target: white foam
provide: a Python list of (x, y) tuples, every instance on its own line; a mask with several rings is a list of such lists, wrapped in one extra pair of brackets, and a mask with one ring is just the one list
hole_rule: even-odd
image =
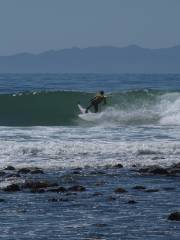
[(173, 125), (180, 125), (180, 93), (176, 92), (171, 93), (163, 94), (156, 98), (156, 100), (152, 103), (145, 104), (142, 102), (139, 106), (135, 105), (128, 106), (128, 103), (126, 108), (122, 109), (117, 105), (112, 107), (108, 107), (103, 111), (101, 113), (97, 113), (95, 117), (93, 115), (93, 121), (95, 124), (112, 126), (123, 125), (121, 124), (130, 125), (146, 125), (150, 124)]
[[(120, 162), (125, 166), (131, 166), (132, 164), (145, 165), (155, 164), (168, 165), (179, 161), (180, 147), (180, 142), (173, 140), (167, 136), (166, 139), (160, 139), (155, 137), (158, 131), (163, 137), (163, 129), (158, 130), (148, 129), (139, 128), (135, 127), (131, 128), (109, 128), (97, 127), (93, 128), (75, 127), (43, 127), (21, 128), (5, 128), (1, 127), (0, 136), (0, 164), (3, 166), (11, 164), (17, 166), (37, 166), (45, 168), (66, 167), (82, 167), (87, 165), (92, 166), (96, 166), (110, 164), (115, 164)], [(155, 156), (157, 160), (153, 160)]]

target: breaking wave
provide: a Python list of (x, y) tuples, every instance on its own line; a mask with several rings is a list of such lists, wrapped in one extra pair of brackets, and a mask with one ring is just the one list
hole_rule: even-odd
[[(13, 94), (0, 94), (0, 126), (52, 126), (75, 125), (83, 123), (78, 117), (79, 111), (77, 105), (79, 102), (84, 106), (88, 105), (88, 101), (93, 97), (93, 93), (68, 91), (60, 91), (56, 92), (36, 92)], [(180, 125), (180, 92), (168, 92), (153, 90), (134, 90), (132, 91), (120, 92), (107, 95), (107, 106), (101, 106), (96, 118), (95, 123), (102, 124), (102, 123), (111, 124), (124, 124), (128, 125), (153, 124), (176, 125)]]

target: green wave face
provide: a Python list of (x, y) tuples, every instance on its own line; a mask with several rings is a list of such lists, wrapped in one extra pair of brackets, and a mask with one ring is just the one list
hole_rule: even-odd
[(33, 126), (64, 125), (68, 125), (73, 124), (78, 114), (78, 110), (77, 105), (78, 101), (86, 103), (87, 99), (91, 98), (92, 94), (88, 94), (76, 92), (48, 92), (46, 93), (27, 93), (15, 95), (0, 95), (0, 125), (15, 126)]
[[(79, 110), (77, 106), (79, 102), (85, 107), (89, 104), (89, 100), (95, 95), (91, 93), (81, 92), (61, 91), (63, 92), (49, 92), (31, 93), (15, 94), (17, 95), (4, 94), (0, 95), (0, 126), (47, 126), (70, 125), (74, 125), (79, 124), (78, 119)], [(138, 90), (136, 91), (131, 91), (115, 93), (107, 95), (107, 106), (101, 106), (100, 109), (102, 111), (98, 119), (100, 123), (104, 122), (122, 124), (152, 124), (160, 122), (165, 116), (167, 120), (168, 114), (176, 116), (179, 114), (179, 110), (180, 92), (163, 92), (151, 90), (152, 91), (142, 90)]]

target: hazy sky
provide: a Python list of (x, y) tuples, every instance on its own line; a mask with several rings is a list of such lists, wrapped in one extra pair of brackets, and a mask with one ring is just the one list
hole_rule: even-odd
[(180, 0), (0, 0), (0, 55), (6, 55), (21, 52), (27, 52), (38, 53), (46, 50), (68, 48), (74, 46), (81, 47), (109, 45), (118, 46), (126, 46), (130, 44), (136, 44), (145, 47), (153, 48), (166, 47), (180, 44)]

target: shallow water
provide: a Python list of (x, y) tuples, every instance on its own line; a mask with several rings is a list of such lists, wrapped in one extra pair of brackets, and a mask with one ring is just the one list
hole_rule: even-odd
[[(1, 222), (0, 229), (3, 239), (20, 239), (103, 239), (179, 239), (180, 235), (180, 227), (179, 222), (171, 222), (167, 220), (168, 216), (172, 211), (176, 211), (179, 207), (180, 188), (179, 177), (141, 176), (136, 172), (124, 169), (106, 168), (87, 168), (82, 170), (50, 171), (44, 174), (43, 177), (28, 177), (31, 179), (48, 179), (48, 181), (57, 182), (62, 186), (66, 187), (74, 185), (82, 185), (86, 187), (86, 192), (70, 193), (31, 193), (25, 192), (5, 194), (1, 192), (1, 196), (5, 201), (0, 203), (0, 218)], [(148, 189), (157, 189), (160, 191), (154, 192), (146, 192), (143, 190), (136, 190), (132, 188), (137, 185), (145, 186)], [(113, 191), (120, 186), (126, 189), (127, 192), (118, 194)], [(133, 204), (129, 204), (130, 199), (137, 202)], [(165, 190), (168, 186), (169, 190)]]

